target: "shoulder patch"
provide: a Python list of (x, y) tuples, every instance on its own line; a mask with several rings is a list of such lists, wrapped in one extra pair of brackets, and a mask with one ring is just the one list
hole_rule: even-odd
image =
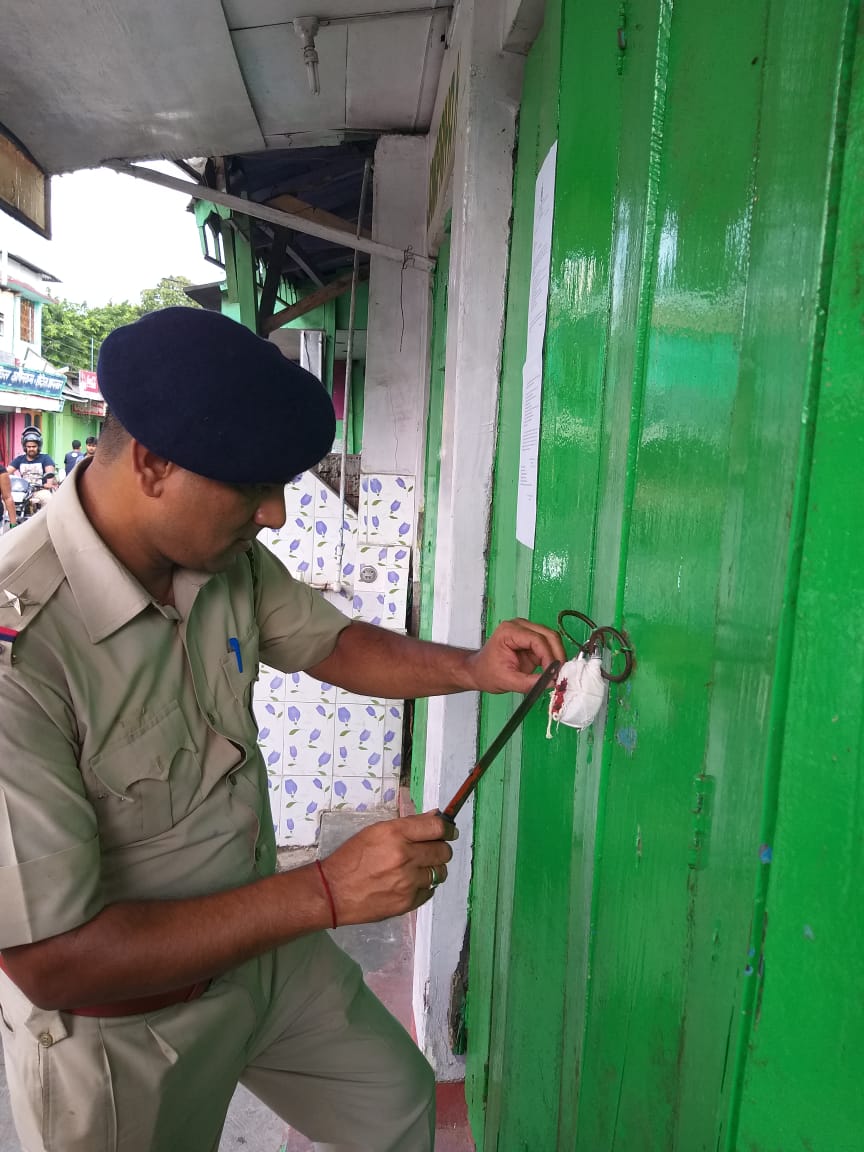
[(35, 547), (21, 558), (21, 562), (11, 571), (4, 571), (0, 567), (0, 666), (7, 667), (13, 662), (13, 646), (16, 639), (36, 617), (43, 606), (48, 602), (65, 579), (63, 571), (49, 538), (33, 540)]
[(10, 666), (12, 662), (12, 647), (19, 631), (6, 627), (0, 626), (0, 667)]

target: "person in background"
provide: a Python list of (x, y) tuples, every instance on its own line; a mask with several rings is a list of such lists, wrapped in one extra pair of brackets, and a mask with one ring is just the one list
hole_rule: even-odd
[(83, 458), (84, 454), (81, 450), (81, 441), (73, 438), (71, 451), (66, 453), (64, 460), (64, 469), (67, 476), (78, 461)]
[(13, 497), (8, 473), (6, 467), (0, 459), (0, 500), (5, 508), (6, 516), (3, 516), (0, 512), (0, 518), (5, 524), (7, 515), (9, 528), (17, 526), (17, 515)]
[(95, 454), (98, 442), (97, 438), (93, 436), (88, 436), (85, 441), (85, 445), (86, 457), (91, 457)]
[(36, 489), (46, 488), (51, 489), (56, 486), (56, 465), (51, 456), (42, 451), (43, 440), (41, 432), (37, 426), (29, 426), (22, 432), (21, 441), (23, 452), (15, 457), (8, 466), (9, 474), (20, 474)]

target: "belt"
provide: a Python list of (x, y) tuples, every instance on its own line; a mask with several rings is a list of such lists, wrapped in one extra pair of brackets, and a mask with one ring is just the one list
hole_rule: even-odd
[[(184, 987), (141, 997), (99, 1005), (83, 1006), (61, 1010), (73, 1015), (89, 1017), (119, 1017), (152, 1013), (164, 1008), (195, 1000), (202, 996), (212, 981), (206, 980)], [(11, 978), (0, 954), (0, 970)]]
[(100, 1005), (84, 1006), (62, 1010), (74, 1015), (90, 1017), (118, 1017), (152, 1013), (164, 1008), (195, 1000), (201, 997), (210, 985), (211, 981), (205, 980), (186, 987), (148, 996)]

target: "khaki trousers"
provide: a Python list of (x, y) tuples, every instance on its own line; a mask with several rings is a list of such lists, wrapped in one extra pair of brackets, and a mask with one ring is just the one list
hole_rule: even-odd
[(434, 1140), (434, 1075), (407, 1033), (364, 985), (360, 968), (323, 932), (286, 945), (215, 980), (201, 999), (143, 1016), (96, 1019), (36, 1008), (0, 973), (3, 1042), (13, 1115), (24, 1152), (216, 1152), (230, 1100), (239, 1080), (294, 1128), (320, 1144), (355, 1147), (359, 1152), (431, 1152)]

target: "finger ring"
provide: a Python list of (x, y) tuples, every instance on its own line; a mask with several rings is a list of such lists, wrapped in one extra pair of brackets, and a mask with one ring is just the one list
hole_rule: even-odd
[(435, 867), (430, 865), (429, 867), (430, 875), (430, 885), (429, 883), (430, 890), (436, 888), (441, 882)]

